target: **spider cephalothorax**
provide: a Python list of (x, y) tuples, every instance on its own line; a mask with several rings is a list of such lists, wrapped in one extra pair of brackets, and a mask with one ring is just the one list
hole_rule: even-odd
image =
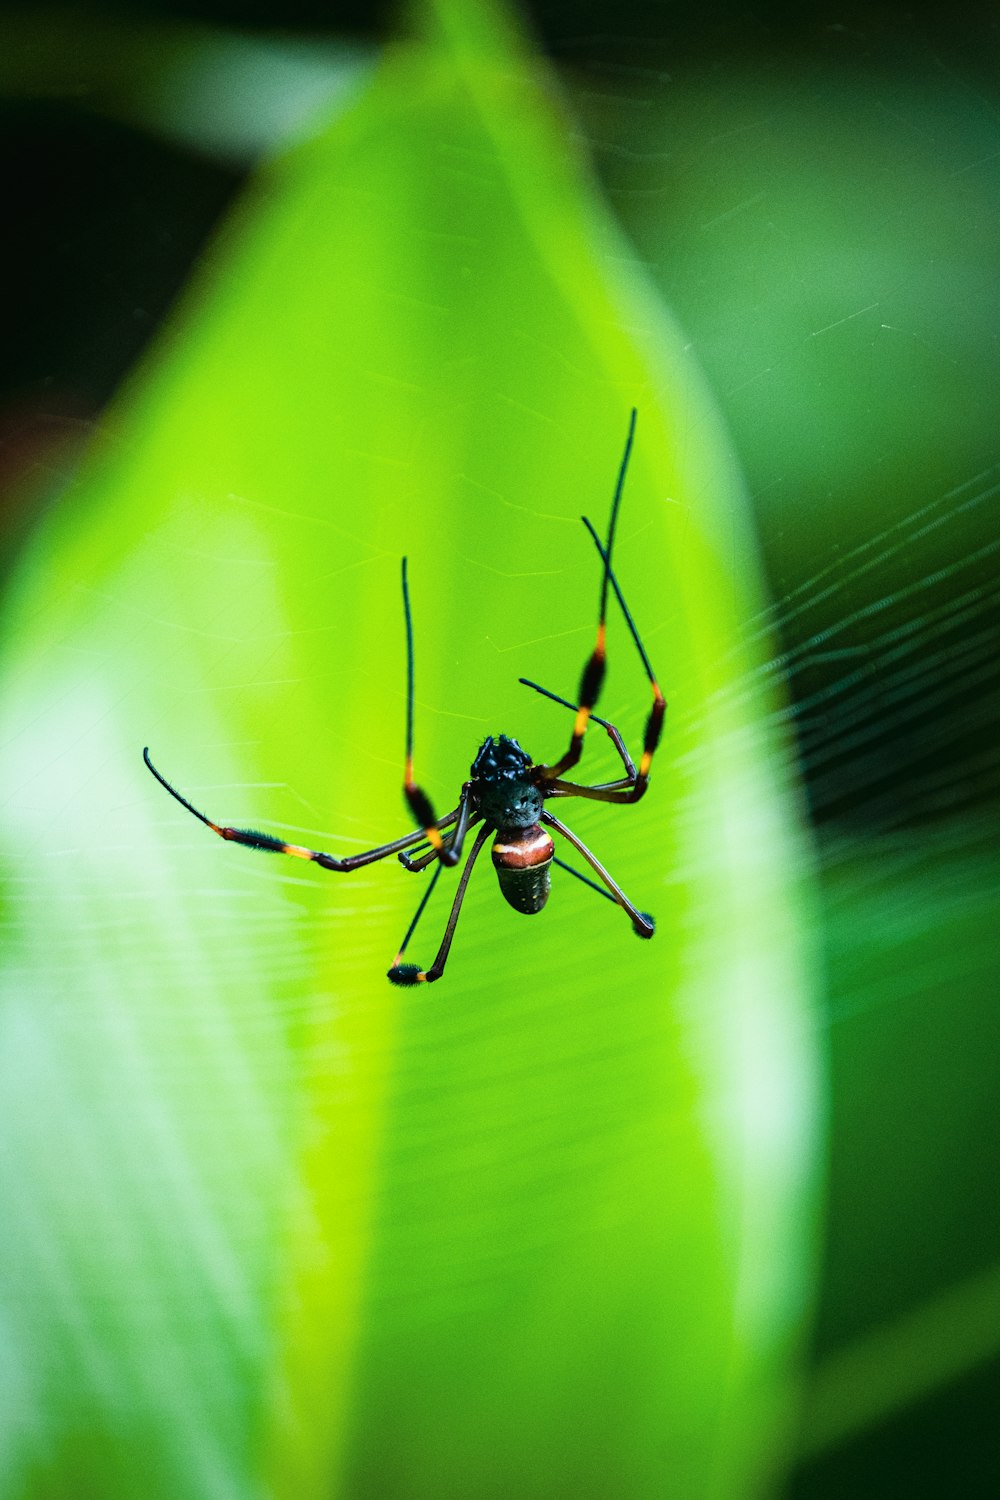
[(527, 828), (537, 822), (542, 810), (542, 794), (530, 775), (531, 761), (515, 740), (504, 735), (485, 739), (471, 767), (470, 795), (476, 809), (482, 817), (504, 831)]
[[(562, 868), (625, 910), (638, 936), (649, 939), (655, 930), (652, 917), (636, 908), (580, 838), (544, 807), (549, 798), (581, 797), (619, 805), (637, 802), (645, 794), (652, 760), (660, 738), (666, 704), (611, 566), (617, 517), (635, 429), (636, 414), (633, 410), (613, 501), (606, 544), (602, 544), (589, 520), (583, 519), (603, 562), (596, 645), (584, 668), (576, 702), (572, 702), (522, 677), (521, 682), (576, 714), (568, 748), (554, 764), (535, 764), (512, 737), (491, 735), (481, 744), (455, 810), (437, 819), (428, 796), (413, 779), (413, 637), (405, 557), (401, 568), (407, 653), (407, 703), (404, 796), (417, 830), (365, 852), (341, 857), (289, 843), (276, 836), (215, 823), (183, 797), (154, 766), (147, 750), (142, 753), (150, 771), (179, 803), (220, 837), (258, 850), (295, 856), (334, 871), (352, 871), (395, 854), (408, 871), (422, 871), (432, 864), (436, 867), (387, 977), (395, 984), (408, 985), (441, 978), (474, 863), (492, 833), (492, 859), (505, 900), (522, 914), (539, 913), (548, 898), (552, 865)], [(607, 599), (610, 586), (613, 590), (654, 693), (637, 769), (616, 726), (593, 714), (605, 672)], [(481, 823), (459, 881), (439, 951), (429, 970), (401, 960), (443, 869), (458, 863), (469, 827)], [(622, 763), (624, 776), (588, 786), (564, 779), (580, 759), (589, 720), (604, 727)], [(552, 832), (577, 849), (601, 884), (555, 857)]]

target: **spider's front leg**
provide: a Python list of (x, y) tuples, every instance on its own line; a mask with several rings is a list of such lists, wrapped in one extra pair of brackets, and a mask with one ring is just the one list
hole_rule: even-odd
[[(605, 729), (625, 767), (626, 777), (605, 785), (616, 787), (631, 785), (636, 777), (636, 768), (620, 732), (615, 725), (595, 714), (591, 714), (591, 720)], [(531, 688), (543, 696), (576, 713), (576, 706), (559, 695), (526, 678), (519, 678), (520, 683)]]
[[(469, 827), (480, 821), (480, 814), (471, 812), (471, 782), (463, 784), (457, 815), (457, 825), (453, 834), (444, 846), (452, 857), (442, 862), (453, 864), (460, 858), (466, 833)], [(438, 849), (429, 844), (426, 850), (421, 849), (411, 855), (403, 852), (398, 855), (401, 864), (410, 872), (419, 872), (439, 857)], [(443, 828), (446, 824), (443, 819), (439, 826)]]
[[(317, 863), (322, 868), (334, 871), (345, 872), (364, 867), (421, 842), (425, 839), (425, 830), (421, 828), (400, 838), (359, 854), (339, 858), (329, 853), (290, 843), (276, 836), (259, 831), (216, 824), (189, 801), (165, 778), (152, 762), (147, 746), (143, 752), (145, 764), (154, 777), (178, 803), (213, 832), (225, 840), (265, 852), (283, 854)], [(446, 828), (459, 819), (461, 808), (457, 808), (440, 821), (437, 827)]]
[(574, 724), (569, 745), (563, 756), (552, 765), (542, 765), (537, 768), (541, 777), (548, 781), (557, 779), (579, 762), (588, 722), (599, 697), (606, 669), (606, 626), (607, 598), (611, 559), (618, 514), (635, 431), (637, 412), (632, 408), (624, 452), (620, 465), (611, 511), (606, 549), (599, 547), (604, 563), (601, 586), (596, 643), (582, 673)]
[[(568, 750), (555, 765), (542, 765), (536, 768), (540, 780), (553, 794), (587, 796), (614, 802), (636, 802), (644, 795), (653, 757), (661, 736), (666, 703), (611, 565), (616, 528), (625, 477), (635, 430), (637, 412), (633, 409), (612, 505), (606, 546), (602, 544), (587, 516), (582, 518), (602, 559), (603, 567), (596, 645), (582, 676), (575, 722)], [(642, 753), (638, 769), (633, 764), (617, 731), (605, 721), (599, 720), (612, 736), (629, 776), (620, 781), (587, 788), (563, 780), (564, 773), (579, 762), (586, 727), (595, 707), (603, 681), (606, 662), (606, 612), (609, 585), (613, 589), (642, 662), (653, 693), (653, 704), (646, 723)], [(521, 681), (568, 707), (574, 706), (532, 682)]]
[(453, 844), (445, 844), (441, 836), (441, 824), (436, 818), (428, 796), (414, 780), (413, 771), (414, 658), (413, 629), (408, 583), (407, 559), (403, 557), (401, 573), (406, 641), (407, 679), (406, 737), (404, 769), (404, 797), (413, 818), (422, 825), (424, 837), (442, 864), (455, 865), (460, 855)]
[[(579, 762), (587, 726), (599, 697), (606, 670), (606, 621), (608, 588), (611, 575), (611, 560), (618, 515), (636, 427), (637, 413), (634, 407), (631, 412), (626, 442), (619, 469), (611, 510), (606, 547), (597, 546), (604, 564), (602, 573), (596, 643), (582, 673), (575, 720), (568, 748), (562, 757), (552, 765), (541, 765), (536, 769), (545, 781), (557, 780)], [(584, 521), (593, 534), (593, 529), (584, 517)]]

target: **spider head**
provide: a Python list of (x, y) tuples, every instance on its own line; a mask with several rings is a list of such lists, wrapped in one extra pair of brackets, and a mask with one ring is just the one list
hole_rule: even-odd
[(471, 767), (472, 777), (497, 786), (524, 779), (531, 762), (530, 758), (513, 738), (501, 734), (495, 738), (490, 736), (483, 742)]
[(538, 820), (542, 805), (541, 793), (529, 777), (531, 759), (512, 738), (500, 734), (484, 741), (471, 767), (474, 782), (473, 793), (475, 806), (482, 816), (498, 828), (510, 829), (530, 827)]

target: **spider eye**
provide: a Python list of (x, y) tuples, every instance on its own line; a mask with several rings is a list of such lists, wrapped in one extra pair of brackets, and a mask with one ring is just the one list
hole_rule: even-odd
[(415, 964), (404, 964), (395, 966), (388, 971), (387, 976), (390, 982), (398, 986), (410, 986), (416, 984), (422, 976), (419, 966)]

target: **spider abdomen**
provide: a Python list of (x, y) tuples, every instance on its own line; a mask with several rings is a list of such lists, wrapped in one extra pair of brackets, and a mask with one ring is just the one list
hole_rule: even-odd
[(538, 823), (525, 828), (510, 828), (497, 832), (492, 848), (492, 857), (502, 894), (513, 908), (523, 914), (535, 914), (543, 908), (548, 898), (550, 886), (550, 871), (554, 850), (552, 838)]

